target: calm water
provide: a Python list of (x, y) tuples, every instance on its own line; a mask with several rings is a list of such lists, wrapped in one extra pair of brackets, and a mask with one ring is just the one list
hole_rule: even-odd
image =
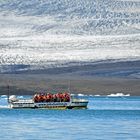
[[(140, 97), (117, 97), (113, 98), (109, 97), (83, 97), (89, 99), (89, 105), (87, 110), (53, 110), (35, 109), (37, 110), (31, 109), (19, 109), (13, 110), (15, 109), (0, 108), (0, 139), (3, 140), (15, 139), (20, 140), (60, 140), (58, 139), (65, 140), (115, 140), (113, 139), (121, 140), (125, 139), (126, 140), (140, 140)], [(1, 107), (6, 107), (6, 101), (5, 97), (1, 97), (0, 100)]]

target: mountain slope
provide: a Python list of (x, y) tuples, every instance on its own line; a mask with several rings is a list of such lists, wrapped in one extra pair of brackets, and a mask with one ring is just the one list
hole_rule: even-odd
[(47, 0), (1, 0), (0, 3), (0, 73), (6, 72), (28, 70), (43, 69), (63, 67), (84, 66), (96, 63), (112, 62), (133, 61), (139, 61), (140, 59), (140, 0), (133, 0), (95, 0)]

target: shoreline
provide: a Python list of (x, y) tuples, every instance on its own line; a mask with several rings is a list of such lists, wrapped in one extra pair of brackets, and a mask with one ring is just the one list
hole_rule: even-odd
[(68, 91), (70, 88), (70, 92), (76, 94), (95, 95), (105, 95), (114, 94), (118, 93), (129, 94), (132, 96), (140, 96), (140, 79), (117, 78), (113, 78), (95, 77), (81, 77), (75, 76), (71, 77), (65, 76), (62, 77), (58, 75), (54, 75), (38, 74), (34, 75), (28, 74), (22, 75), (24, 74), (0, 74), (0, 95), (5, 95), (6, 92), (7, 94), (7, 85), (11, 86), (10, 87), (10, 94), (13, 95), (32, 95), (36, 92), (49, 92), (53, 93), (60, 92)]

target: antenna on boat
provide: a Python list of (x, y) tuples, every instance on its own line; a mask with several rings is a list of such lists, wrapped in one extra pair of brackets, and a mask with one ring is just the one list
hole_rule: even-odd
[(10, 90), (10, 86), (8, 84), (7, 86), (7, 102), (9, 103)]
[(70, 95), (70, 80), (68, 83), (68, 91)]

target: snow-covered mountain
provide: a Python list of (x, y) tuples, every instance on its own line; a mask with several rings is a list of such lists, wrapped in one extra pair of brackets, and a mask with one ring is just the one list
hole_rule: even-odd
[(140, 0), (24, 0), (1, 0), (0, 3), (0, 72), (11, 71), (11, 64), (15, 69), (20, 70), (31, 68), (29, 69), (42, 69), (78, 65), (82, 65), (107, 61), (111, 60), (116, 62), (121, 61), (129, 61), (140, 60)]

